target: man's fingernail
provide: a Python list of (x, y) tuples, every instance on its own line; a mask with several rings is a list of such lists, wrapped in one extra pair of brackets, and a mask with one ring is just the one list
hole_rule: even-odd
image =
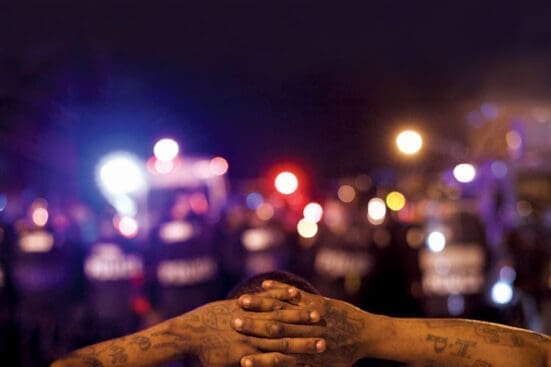
[(289, 295), (293, 296), (293, 297), (297, 295), (297, 291), (298, 292), (296, 288), (289, 288), (288, 291)]
[(272, 287), (273, 283), (271, 280), (265, 280), (264, 282), (263, 280), (262, 287), (264, 288), (268, 288)]
[(253, 367), (253, 362), (252, 360), (248, 358), (244, 358), (243, 361), (243, 365), (246, 367)]
[(248, 296), (242, 296), (240, 299), (240, 303), (245, 306), (249, 306), (251, 303), (251, 298)]
[(243, 325), (243, 320), (239, 318), (237, 318), (233, 320), (233, 326), (237, 329), (241, 329)]
[(311, 311), (309, 315), (310, 321), (316, 322), (319, 321), (320, 317), (319, 313), (316, 311)]
[(324, 340), (318, 340), (316, 343), (316, 350), (319, 352), (323, 352), (325, 350), (326, 346), (326, 344)]

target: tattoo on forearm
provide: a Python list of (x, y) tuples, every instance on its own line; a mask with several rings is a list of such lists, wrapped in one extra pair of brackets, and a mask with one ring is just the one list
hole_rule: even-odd
[(513, 347), (521, 347), (524, 345), (524, 341), (522, 337), (510, 331), (506, 330), (502, 330), (496, 327), (489, 325), (481, 325), (474, 328), (476, 334), (482, 337), (484, 341), (490, 344), (495, 344)]
[(454, 344), (459, 346), (459, 350), (455, 352), (452, 352), (451, 354), (459, 357), (470, 358), (469, 354), (468, 356), (468, 351), (469, 347), (475, 347), (477, 343), (472, 341), (463, 340), (458, 338)]
[(109, 347), (110, 354), (108, 355), (112, 357), (112, 362), (113, 364), (124, 363), (128, 361), (128, 357), (123, 347), (115, 345), (113, 345)]
[(140, 336), (136, 336), (132, 337), (129, 343), (129, 344), (133, 344), (137, 345), (140, 349), (142, 351), (147, 351), (151, 346), (151, 342), (149, 338), (148, 337)]
[(428, 334), (426, 340), (429, 341), (433, 341), (434, 343), (434, 350), (436, 353), (440, 353), (444, 351), (447, 346), (447, 338), (437, 336), (430, 334)]
[(457, 338), (454, 344), (448, 344), (448, 338), (431, 334), (427, 334), (426, 340), (432, 342), (433, 342), (433, 346), (434, 352), (438, 354), (443, 352), (447, 349), (450, 349), (450, 355), (451, 355), (463, 358), (470, 359), (471, 357), (468, 352), (469, 352), (469, 348), (473, 348), (478, 344), (475, 342)]
[(82, 355), (79, 353), (71, 353), (69, 354), (60, 360), (66, 361), (64, 360), (76, 359), (82, 362), (85, 366), (90, 367), (104, 367), (103, 363), (97, 358), (95, 356), (87, 355)]
[[(434, 360), (425, 360), (414, 364), (415, 367), (449, 367), (449, 363), (438, 362)], [(485, 361), (481, 360), (476, 360), (471, 365), (470, 361), (468, 364), (461, 364), (462, 367), (493, 367), (493, 365)], [(458, 366), (455, 363), (454, 366)]]

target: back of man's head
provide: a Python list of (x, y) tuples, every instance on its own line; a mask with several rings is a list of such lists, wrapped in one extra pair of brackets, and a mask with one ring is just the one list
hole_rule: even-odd
[(315, 294), (320, 294), (320, 292), (310, 283), (306, 280), (292, 273), (284, 271), (274, 271), (270, 272), (262, 273), (246, 279), (237, 284), (228, 294), (226, 298), (229, 299), (234, 299), (239, 297), (244, 294), (257, 293), (263, 291), (262, 284), (264, 280), (272, 280), (288, 284), (304, 291)]

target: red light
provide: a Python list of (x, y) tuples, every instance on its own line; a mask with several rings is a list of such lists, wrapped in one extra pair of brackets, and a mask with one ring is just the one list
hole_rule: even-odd
[(151, 310), (151, 305), (149, 301), (145, 298), (141, 296), (139, 296), (132, 299), (131, 304), (132, 309), (135, 313), (139, 315), (143, 315), (147, 313)]
[(200, 193), (193, 193), (189, 199), (191, 210), (197, 214), (203, 214), (207, 213), (208, 209), (208, 202), (204, 194)]

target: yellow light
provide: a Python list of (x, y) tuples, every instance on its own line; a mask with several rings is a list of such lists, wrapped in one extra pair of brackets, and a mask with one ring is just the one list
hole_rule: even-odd
[(403, 153), (407, 155), (412, 155), (418, 153), (421, 148), (423, 144), (423, 140), (420, 134), (413, 130), (405, 130), (398, 134), (396, 140), (396, 144), (399, 150)]
[(356, 195), (356, 193), (353, 187), (349, 185), (343, 185), (339, 187), (338, 192), (338, 196), (341, 201), (347, 203), (349, 203), (353, 201)]
[(389, 209), (393, 211), (398, 211), (402, 209), (405, 205), (406, 201), (405, 197), (402, 193), (395, 191), (389, 193), (386, 197), (386, 203)]
[(315, 236), (317, 234), (318, 230), (318, 226), (316, 223), (303, 218), (298, 222), (297, 227), (297, 231), (300, 236), (306, 238), (311, 238)]

